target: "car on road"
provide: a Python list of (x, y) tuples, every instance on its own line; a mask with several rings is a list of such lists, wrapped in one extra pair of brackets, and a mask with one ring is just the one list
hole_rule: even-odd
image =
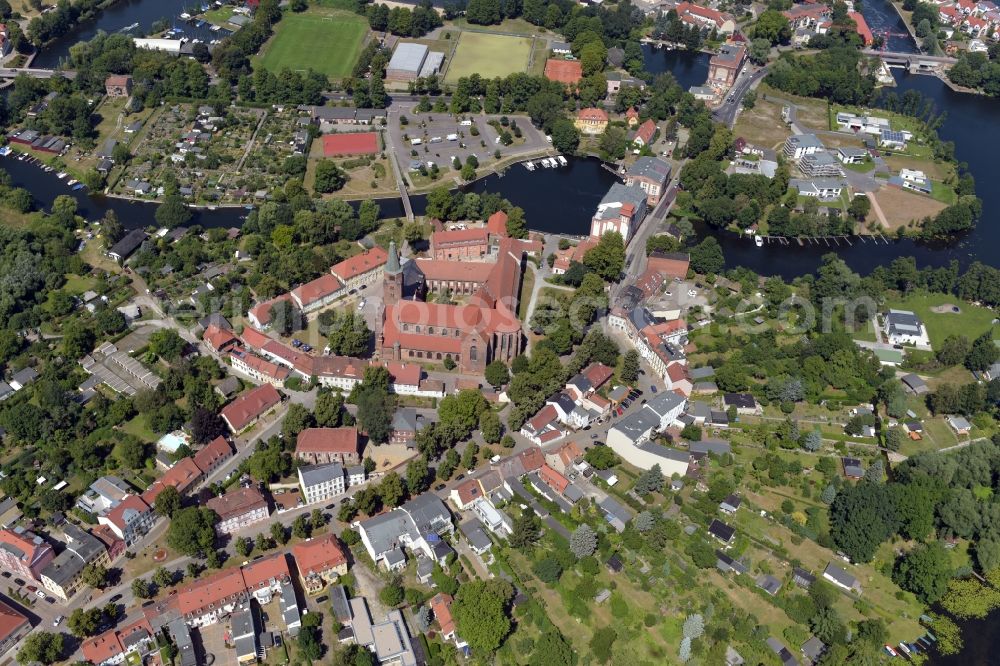
[(4, 578), (9, 578), (11, 577), (11, 573), (9, 571), (5, 571), (0, 574)]
[(440, 491), (445, 489), (447, 485), (442, 483), (435, 487), (435, 491)]
[(25, 583), (22, 579), (18, 578), (15, 578), (14, 582), (19, 586), (23, 586)]
[(110, 600), (111, 604), (112, 603), (122, 600), (122, 594), (117, 594), (113, 596), (112, 596)]
[(329, 504), (324, 507), (325, 510), (331, 510), (335, 508), (337, 503), (336, 502), (332, 502), (334, 503)]
[(657, 391), (657, 389), (655, 385), (651, 385), (650, 387), (650, 391), (655, 394)]
[(593, 433), (590, 437), (591, 440), (595, 440), (598, 439), (599, 435), (595, 433), (594, 435)]
[(456, 480), (460, 481), (464, 479), (465, 477), (465, 475), (463, 474), (459, 474), (456, 478)]
[(33, 593), (38, 592), (37, 587), (30, 585), (26, 588), (29, 592)]
[(45, 594), (42, 590), (38, 590), (35, 592), (35, 596), (42, 600), (46, 599)]
[(54, 618), (52, 626), (57, 627), (64, 619), (65, 618), (61, 615), (60, 615), (55, 618)]

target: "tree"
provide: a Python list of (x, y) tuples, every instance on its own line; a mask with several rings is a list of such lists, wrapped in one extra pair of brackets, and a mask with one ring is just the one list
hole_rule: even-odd
[(997, 361), (1000, 356), (1000, 352), (994, 343), (992, 337), (992, 330), (989, 330), (975, 340), (965, 360), (965, 366), (970, 370), (976, 372), (980, 372), (988, 369), (991, 365)]
[(649, 511), (641, 511), (636, 517), (634, 521), (634, 525), (637, 531), (641, 533), (650, 532), (656, 524), (656, 517)]
[(373, 366), (365, 369), (363, 381), (354, 388), (351, 394), (351, 400), (357, 405), (358, 423), (361, 428), (367, 432), (370, 440), (375, 443), (384, 443), (388, 441), (392, 431), (392, 421), (395, 410), (395, 401), (389, 391), (390, 380), (388, 372), (385, 368)]
[(343, 394), (339, 392), (329, 391), (321, 391), (317, 396), (314, 412), (315, 421), (317, 426), (322, 427), (339, 427), (346, 424), (344, 418), (346, 413), (344, 409), (345, 402)]
[(935, 645), (939, 652), (943, 655), (954, 655), (960, 653), (963, 647), (963, 640), (961, 631), (957, 624), (950, 618), (945, 615), (937, 613), (928, 613), (932, 620), (931, 626), (933, 626), (935, 637), (938, 639)]
[(152, 352), (158, 356), (168, 361), (173, 361), (178, 359), (187, 347), (187, 343), (181, 338), (177, 331), (171, 328), (161, 328), (152, 333), (149, 339), (149, 347)]
[(638, 493), (644, 495), (659, 491), (665, 486), (665, 480), (659, 465), (657, 463), (637, 478), (633, 489)]
[(946, 592), (952, 575), (952, 568), (949, 555), (940, 541), (934, 541), (929, 544), (920, 544), (897, 561), (892, 577), (893, 581), (903, 589), (914, 593), (922, 603), (932, 604), (939, 600)]
[(761, 13), (754, 28), (754, 37), (758, 38), (767, 39), (771, 44), (775, 45), (780, 43), (787, 44), (791, 37), (791, 29), (789, 21), (781, 12), (773, 9), (769, 9)]
[(271, 305), (269, 313), (272, 329), (282, 335), (288, 335), (295, 331), (303, 327), (303, 315), (294, 304), (291, 300), (279, 300)]
[[(571, 154), (575, 152), (579, 144), (580, 136), (578, 130), (569, 119), (562, 117), (557, 117), (551, 121), (550, 132), (550, 136), (552, 136), (552, 144), (554, 148), (562, 153)], [(559, 104), (555, 109), (562, 108), (561, 99)]]
[(705, 627), (703, 617), (699, 614), (695, 613), (687, 617), (683, 623), (682, 634), (685, 638), (695, 639), (701, 636), (704, 632)]
[(499, 442), (503, 433), (503, 428), (499, 416), (491, 408), (481, 413), (479, 421), (479, 428), (485, 441), (490, 444), (495, 444)]
[(802, 447), (809, 451), (818, 451), (822, 446), (822, 435), (818, 428), (805, 433), (802, 442)]
[(699, 442), (702, 438), (702, 428), (694, 423), (685, 425), (680, 434), (682, 439), (689, 441)]
[(616, 282), (619, 278), (625, 263), (625, 251), (624, 244), (621, 234), (614, 232), (605, 232), (597, 244), (586, 252), (583, 259), (583, 264), (609, 282)]
[(855, 486), (847, 486), (837, 495), (830, 508), (830, 532), (835, 544), (855, 562), (869, 562), (880, 544), (897, 530), (897, 515), (888, 491), (884, 484), (862, 483)]
[(959, 619), (979, 619), (983, 618), (1000, 606), (1000, 592), (993, 587), (983, 585), (973, 578), (953, 579), (948, 583), (948, 591), (941, 599), (940, 605), (945, 610)]
[(343, 188), (347, 181), (347, 177), (337, 164), (329, 160), (322, 160), (317, 164), (315, 172), (314, 190), (319, 193), (329, 193), (337, 191)]
[(596, 469), (601, 470), (607, 470), (619, 464), (620, 460), (610, 447), (604, 446), (593, 446), (585, 451), (584, 458), (586, 462)]
[(47, 666), (53, 664), (62, 658), (64, 648), (63, 635), (35, 629), (27, 636), (21, 649), (17, 654), (17, 661), (22, 664), (37, 662)]
[(474, 580), (460, 586), (453, 603), (451, 611), (459, 633), (475, 652), (482, 655), (490, 654), (498, 648), (511, 630), (511, 623), (508, 612), (508, 605), (513, 596), (513, 589), (508, 582), (498, 579), (487, 581)]
[(162, 566), (155, 569), (152, 579), (153, 583), (157, 586), (158, 589), (162, 589), (171, 586), (174, 580), (174, 574)]
[(824, 489), (821, 494), (821, 501), (828, 505), (832, 504), (835, 499), (837, 495), (837, 491), (836, 487), (832, 484), (828, 484)]
[(690, 254), (690, 268), (697, 273), (702, 274), (715, 273), (719, 273), (725, 268), (725, 259), (721, 247), (714, 236), (708, 236), (700, 243), (692, 248)]
[(86, 565), (81, 573), (81, 579), (84, 584), (99, 589), (104, 589), (108, 583), (108, 570), (102, 565), (95, 563), (90, 563)]
[(241, 536), (236, 539), (234, 543), (234, 547), (237, 553), (245, 558), (253, 549), (253, 543), (249, 537)]
[(553, 629), (544, 633), (535, 643), (535, 647), (528, 666), (572, 666), (575, 662), (575, 656), (571, 648), (564, 638), (557, 630)]
[(394, 507), (398, 506), (406, 496), (406, 491), (402, 479), (397, 473), (393, 471), (384, 476), (378, 487), (378, 493), (381, 498), (383, 505), (387, 507)]
[(380, 601), (385, 605), (389, 607), (394, 607), (400, 605), (404, 599), (404, 590), (398, 581), (392, 581), (383, 587), (379, 594)]
[(426, 457), (421, 457), (415, 459), (408, 464), (406, 472), (406, 485), (407, 489), (411, 495), (417, 495), (425, 491), (429, 488), (432, 479)]
[(562, 573), (563, 568), (558, 559), (552, 556), (543, 558), (534, 564), (533, 571), (538, 578), (543, 582), (551, 585), (557, 583)]
[(593, 656), (601, 663), (607, 662), (611, 657), (612, 649), (613, 645), (617, 638), (617, 632), (611, 627), (603, 627), (595, 631), (588, 645)]
[(220, 436), (226, 435), (227, 427), (222, 419), (216, 412), (198, 406), (194, 411), (191, 421), (192, 425), (192, 438), (195, 443), (201, 444), (205, 444)]
[(582, 559), (591, 555), (596, 550), (598, 539), (596, 532), (588, 525), (585, 523), (579, 526), (571, 535), (570, 542), (570, 549), (578, 559)]
[(534, 548), (541, 536), (541, 525), (540, 520), (536, 514), (529, 509), (523, 511), (513, 522), (513, 529), (509, 541), (510, 545), (518, 550), (529, 551)]
[(181, 196), (177, 194), (168, 194), (164, 199), (163, 203), (156, 209), (154, 216), (158, 224), (162, 226), (170, 229), (184, 225), (191, 219), (192, 214)]
[(78, 608), (72, 612), (67, 621), (67, 625), (73, 635), (79, 638), (85, 638), (97, 634), (103, 619), (103, 614), (101, 610), (96, 608), (86, 610)]
[(486, 381), (498, 390), (510, 380), (510, 374), (506, 365), (501, 360), (495, 360), (486, 366), (484, 373)]
[(282, 424), (282, 435), (288, 441), (294, 441), (302, 431), (313, 426), (315, 423), (313, 416), (306, 407), (298, 403), (292, 403), (289, 406)]
[(623, 357), (622, 366), (620, 374), (621, 380), (627, 383), (633, 383), (637, 381), (639, 375), (640, 365), (640, 357), (638, 353), (635, 349), (629, 349)]
[(137, 578), (132, 581), (131, 587), (131, 591), (134, 596), (141, 599), (147, 599), (153, 597), (153, 590), (150, 582), (142, 578)]
[(199, 556), (211, 549), (215, 540), (215, 531), (214, 526), (218, 519), (217, 514), (209, 508), (189, 507), (176, 511), (171, 519), (167, 534), (167, 542), (169, 546), (180, 553), (191, 556)]
[(866, 196), (855, 196), (851, 201), (848, 208), (848, 213), (851, 218), (859, 222), (863, 222), (866, 220), (871, 208), (871, 204), (870, 199)]
[(154, 501), (154, 509), (158, 515), (171, 519), (182, 506), (182, 498), (176, 487), (172, 486), (165, 486), (156, 497)]
[(942, 364), (946, 366), (951, 366), (963, 363), (968, 355), (971, 348), (970, 342), (965, 336), (957, 335), (949, 335), (943, 342), (937, 352), (937, 360)]
[(300, 515), (293, 521), (292, 528), (292, 534), (297, 538), (304, 539), (309, 537), (311, 531), (309, 523), (305, 515)]
[(277, 544), (282, 545), (286, 544), (288, 540), (288, 534), (286, 528), (281, 524), (277, 522), (271, 524), (270, 533), (272, 538)]

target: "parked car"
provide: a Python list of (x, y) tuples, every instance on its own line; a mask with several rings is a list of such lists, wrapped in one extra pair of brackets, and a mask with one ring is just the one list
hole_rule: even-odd
[(445, 489), (446, 488), (446, 484), (442, 483), (435, 487), (435, 491), (440, 491)]
[(459, 474), (456, 478), (456, 480), (460, 481), (464, 479), (465, 477), (465, 475), (463, 474)]
[(122, 599), (122, 595), (121, 594), (117, 594), (113, 596), (112, 596), (110, 600), (113, 603), (118, 601)]
[(63, 615), (58, 615), (53, 621), (53, 627), (57, 627), (64, 619)]
[(655, 385), (651, 385), (650, 388), (651, 392), (655, 394), (657, 391), (657, 389)]

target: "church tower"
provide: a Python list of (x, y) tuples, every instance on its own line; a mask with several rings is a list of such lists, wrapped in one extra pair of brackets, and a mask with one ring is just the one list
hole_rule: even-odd
[(403, 297), (403, 274), (394, 240), (390, 242), (387, 262), (384, 269), (384, 288), (383, 301), (386, 306), (393, 305), (399, 302)]

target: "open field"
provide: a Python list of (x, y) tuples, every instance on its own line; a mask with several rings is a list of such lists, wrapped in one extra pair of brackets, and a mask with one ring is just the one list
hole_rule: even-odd
[(512, 73), (526, 71), (532, 48), (533, 39), (529, 37), (519, 37), (473, 32), (462, 32), (455, 52), (445, 78), (446, 82), (453, 83), (462, 77), (478, 73), (485, 79), (504, 77)]
[[(944, 294), (934, 294), (916, 293), (903, 298), (886, 298), (886, 308), (902, 309), (913, 311), (925, 324), (933, 347), (937, 348), (949, 335), (963, 335), (971, 341), (991, 328), (994, 314), (990, 309), (961, 302), (954, 297)], [(961, 313), (935, 313), (930, 308), (946, 304), (954, 304), (961, 308)], [(994, 338), (1000, 337), (1000, 331), (994, 328)]]
[(918, 221), (927, 216), (933, 216), (946, 207), (945, 204), (930, 197), (905, 190), (901, 188), (887, 186), (880, 189), (875, 195), (888, 223), (888, 230), (893, 230), (908, 225), (910, 221)]
[[(828, 107), (828, 103), (824, 100), (813, 98), (796, 96), (776, 89), (762, 83), (758, 88), (758, 105), (765, 96), (789, 101), (796, 105), (796, 119), (799, 125), (815, 130), (830, 130), (830, 119)], [(779, 106), (779, 113), (778, 118), (780, 123), (780, 101)]]
[(264, 48), (259, 64), (276, 73), (284, 68), (296, 70), (312, 69), (337, 79), (350, 75), (357, 60), (368, 26), (364, 18), (344, 11), (323, 9), (313, 9), (301, 14), (287, 13), (276, 26), (274, 35)]
[(739, 115), (734, 131), (734, 135), (744, 137), (748, 142), (760, 147), (773, 148), (780, 145), (792, 133), (781, 117), (782, 104), (774, 101), (759, 99), (753, 108), (745, 110)]

